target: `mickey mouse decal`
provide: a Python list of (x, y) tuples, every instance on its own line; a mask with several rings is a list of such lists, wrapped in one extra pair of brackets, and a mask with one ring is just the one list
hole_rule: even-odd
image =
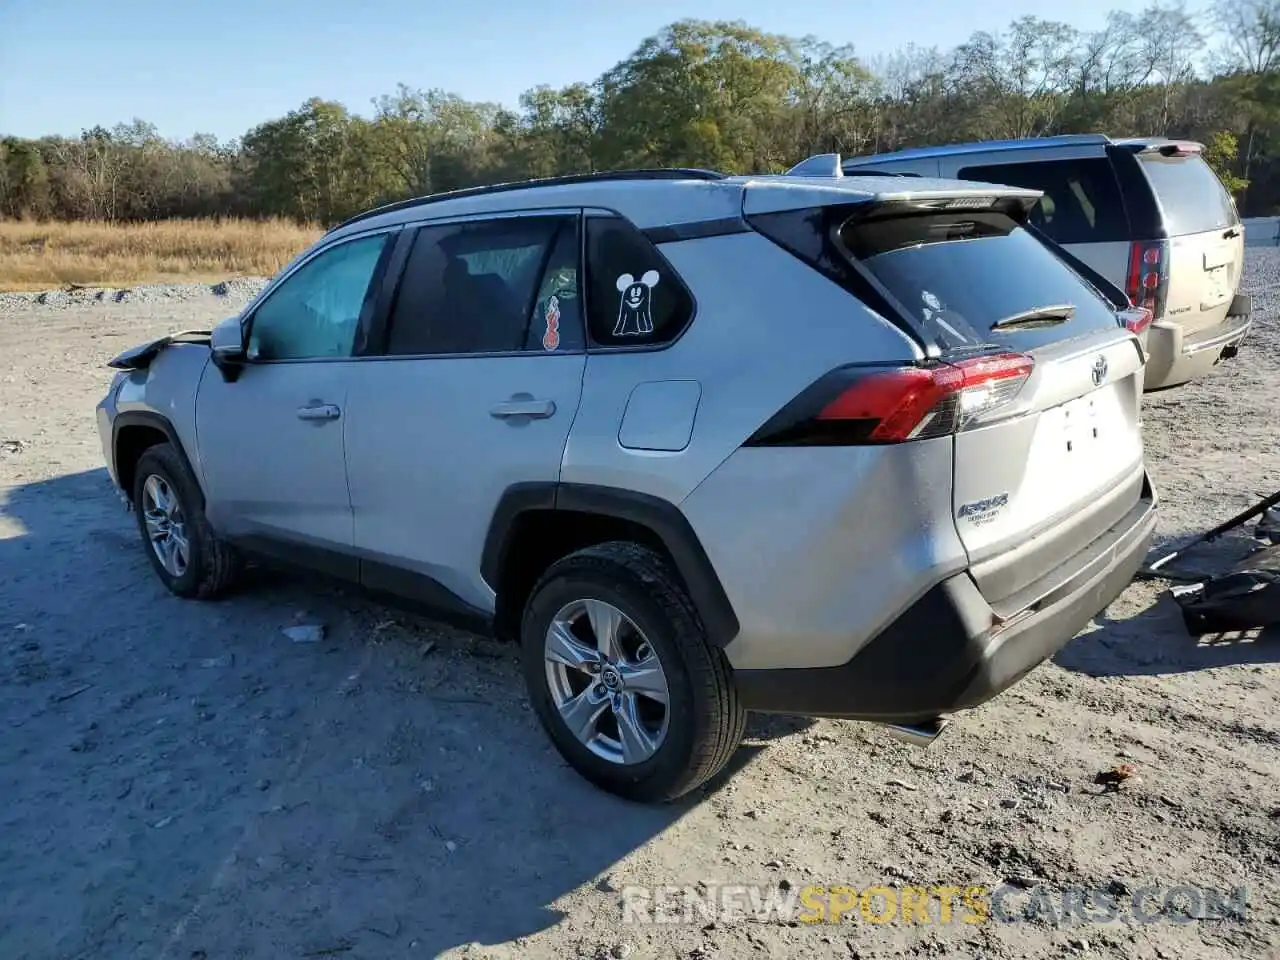
[(652, 290), (659, 282), (659, 273), (655, 270), (648, 270), (638, 281), (628, 272), (617, 277), (616, 286), (621, 295), (619, 312), (612, 336), (641, 336), (653, 333), (653, 324), (651, 308)]

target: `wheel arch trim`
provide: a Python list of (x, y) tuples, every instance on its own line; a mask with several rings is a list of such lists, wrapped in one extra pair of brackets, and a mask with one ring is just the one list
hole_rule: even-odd
[(523, 514), (534, 511), (564, 511), (628, 521), (645, 527), (654, 533), (669, 554), (688, 589), (691, 599), (712, 643), (721, 648), (727, 646), (739, 632), (740, 624), (716, 571), (689, 521), (676, 505), (659, 497), (607, 486), (546, 481), (514, 484), (505, 490), (493, 514), (483, 547), (481, 573), (487, 583), (497, 592), (518, 521)]
[[(160, 413), (143, 410), (130, 410), (117, 413), (112, 422), (112, 450), (113, 464), (117, 477), (120, 477), (119, 443), (122, 430), (132, 427), (146, 427), (157, 430), (164, 435), (175, 450), (194, 481), (203, 501), (205, 494), (202, 481), (199, 474), (195, 469), (176, 430), (170, 421)], [(132, 496), (132, 490), (124, 490), (127, 496)]]

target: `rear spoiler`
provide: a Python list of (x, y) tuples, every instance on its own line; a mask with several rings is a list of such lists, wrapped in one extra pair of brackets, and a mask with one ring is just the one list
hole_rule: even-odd
[(843, 186), (840, 181), (853, 181), (848, 187), (851, 197), (857, 193), (856, 182), (864, 177), (888, 180), (884, 185), (862, 190), (860, 200), (867, 207), (863, 216), (900, 213), (951, 210), (990, 210), (1020, 207), (1025, 214), (1040, 198), (1043, 191), (998, 184), (988, 184), (943, 178), (931, 178), (880, 170), (847, 174), (843, 171), (841, 155), (836, 152), (811, 157), (794, 166), (778, 179), (797, 178), (834, 181), (831, 186), (838, 189)]
[(1198, 142), (1186, 140), (1169, 140), (1162, 139), (1147, 141), (1132, 141), (1122, 142), (1116, 145), (1130, 150), (1137, 154), (1158, 154), (1165, 157), (1199, 156), (1204, 152), (1204, 145)]

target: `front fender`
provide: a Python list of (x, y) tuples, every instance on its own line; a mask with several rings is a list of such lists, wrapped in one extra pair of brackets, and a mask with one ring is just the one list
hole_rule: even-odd
[(166, 346), (145, 368), (128, 370), (114, 397), (114, 415), (112, 419), (112, 447), (114, 464), (120, 432), (131, 425), (147, 425), (163, 431), (186, 460), (203, 493), (205, 485), (196, 429), (196, 408), (200, 384), (210, 364), (211, 354), (207, 345), (178, 343)]

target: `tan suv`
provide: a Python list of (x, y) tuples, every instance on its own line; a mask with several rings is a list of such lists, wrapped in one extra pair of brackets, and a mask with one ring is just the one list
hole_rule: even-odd
[(851, 158), (842, 162), (845, 174), (884, 172), (912, 176), (953, 178), (1014, 185), (1043, 191), (1043, 197), (1032, 213), (1030, 222), (1084, 263), (1127, 292), (1132, 302), (1151, 311), (1145, 386), (1148, 390), (1181, 384), (1204, 374), (1216, 363), (1234, 356), (1251, 323), (1251, 298), (1237, 294), (1244, 257), (1244, 231), (1233, 200), (1203, 158), (1201, 144), (1157, 138), (1114, 139), (1094, 134), (947, 145)]

